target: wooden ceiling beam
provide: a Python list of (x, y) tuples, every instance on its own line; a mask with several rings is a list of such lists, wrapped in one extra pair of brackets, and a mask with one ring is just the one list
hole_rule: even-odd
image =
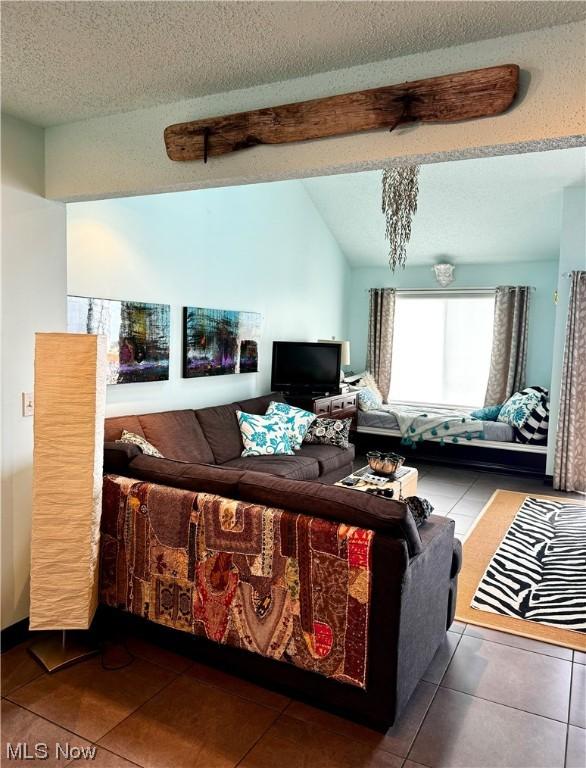
[(508, 64), (335, 96), (171, 125), (165, 129), (164, 140), (169, 159), (176, 161), (204, 160), (261, 144), (278, 144), (318, 139), (385, 128), (391, 130), (402, 123), (415, 122), (453, 122), (497, 115), (509, 109), (518, 91), (519, 66)]

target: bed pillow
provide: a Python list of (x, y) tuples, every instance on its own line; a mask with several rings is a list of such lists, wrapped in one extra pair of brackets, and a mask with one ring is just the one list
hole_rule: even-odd
[(496, 421), (501, 411), (503, 404), (488, 406), (484, 407), (471, 412), (470, 417), (485, 421)]
[(542, 401), (533, 408), (524, 424), (520, 427), (515, 429), (515, 436), (518, 442), (526, 444), (531, 443), (533, 444), (546, 443), (548, 438), (549, 418), (549, 405), (547, 401)]
[(126, 430), (123, 430), (120, 440), (115, 441), (129, 444), (133, 444), (139, 447), (143, 454), (150, 456), (161, 458), (165, 458), (156, 448), (143, 437), (135, 433), (130, 432)]
[(549, 393), (547, 389), (540, 387), (529, 387), (522, 391), (523, 394), (531, 392), (538, 394), (540, 398), (539, 402), (533, 407), (523, 425), (515, 428), (515, 436), (517, 441), (527, 444), (530, 443), (537, 444), (547, 442), (549, 422), (549, 404), (548, 399)]
[(542, 400), (542, 395), (538, 392), (532, 389), (528, 389), (521, 392), (514, 393), (503, 405), (497, 419), (498, 422), (506, 423), (515, 428), (522, 428), (533, 410)]
[(360, 410), (366, 411), (379, 409), (382, 405), (384, 399), (373, 376), (368, 372), (364, 372), (361, 377), (362, 378), (349, 388), (357, 393), (357, 403)]
[(376, 397), (380, 399), (381, 405), (384, 400), (383, 396), (379, 389), (378, 385), (374, 377), (370, 372), (365, 372), (362, 376), (358, 384), (359, 387), (366, 387), (375, 393)]
[(310, 426), (302, 442), (310, 444), (320, 444), (333, 445), (345, 449), (349, 447), (349, 432), (351, 423), (351, 419), (342, 419), (316, 418)]
[(244, 446), (244, 450), (240, 453), (242, 457), (268, 455), (294, 455), (289, 438), (282, 419), (277, 416), (258, 415), (237, 411), (236, 413)]
[(271, 401), (266, 412), (266, 416), (274, 416), (281, 419), (283, 423), (293, 449), (299, 449), (308, 430), (312, 422), (317, 418), (316, 414), (300, 408), (281, 402)]
[(358, 408), (363, 411), (378, 410), (382, 405), (382, 397), (380, 397), (369, 387), (364, 387), (357, 389), (357, 396)]

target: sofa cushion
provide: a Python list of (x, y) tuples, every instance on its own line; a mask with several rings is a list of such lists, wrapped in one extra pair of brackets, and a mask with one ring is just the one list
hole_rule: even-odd
[(226, 467), (266, 473), (294, 480), (316, 480), (320, 473), (319, 464), (314, 458), (297, 455), (291, 456), (282, 455), (276, 456), (252, 456), (233, 459), (222, 466)]
[(405, 503), (390, 499), (381, 498), (349, 488), (295, 480), (254, 472), (248, 472), (238, 481), (238, 498), (270, 506), (280, 507), (291, 511), (346, 523), (367, 529), (384, 532), (396, 538), (404, 538), (411, 556), (418, 554), (422, 548), (422, 542), (416, 525)]
[(126, 472), (129, 477), (195, 491), (221, 495), (230, 498), (237, 498), (239, 480), (246, 474), (241, 470), (233, 469), (201, 464), (194, 464), (152, 457), (141, 454), (131, 461)]
[(142, 453), (137, 445), (129, 443), (123, 443), (119, 441), (104, 442), (104, 464), (103, 462), (104, 473), (109, 472), (119, 474), (128, 474), (128, 467), (131, 461)]
[(452, 564), (450, 574), (450, 578), (454, 578), (460, 571), (462, 566), (463, 558), (463, 550), (461, 541), (457, 538), (454, 538)]
[(120, 439), (123, 431), (126, 430), (144, 437), (145, 436), (137, 416), (133, 415), (106, 418), (104, 425), (104, 442), (113, 442)]
[(238, 407), (239, 410), (249, 413), (259, 415), (264, 415), (272, 401), (279, 402), (285, 402), (282, 393), (271, 393), (273, 394), (264, 395), (235, 403)]
[(243, 449), (243, 445), (236, 415), (237, 410), (241, 410), (237, 403), (227, 405), (197, 409), (195, 414), (213, 454), (215, 463), (222, 464), (240, 456)]
[(165, 458), (179, 461), (201, 463), (214, 463), (214, 456), (205, 438), (201, 427), (196, 418), (193, 410), (177, 410), (141, 415), (138, 418), (145, 438), (162, 453)]
[(348, 448), (344, 449), (332, 445), (310, 444), (303, 443), (301, 450), (298, 453), (299, 456), (315, 458), (319, 464), (320, 470), (320, 475), (326, 474), (340, 468), (351, 464), (354, 458), (355, 452), (354, 445), (350, 444)]

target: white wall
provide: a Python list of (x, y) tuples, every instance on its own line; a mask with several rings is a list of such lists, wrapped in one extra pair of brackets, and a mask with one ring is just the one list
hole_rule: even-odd
[(1, 363), (2, 405), (1, 443), (2, 447), (2, 628), (28, 616), (32, 474), (33, 419), (21, 416), (21, 393), (33, 389), (34, 333), (40, 331), (64, 331), (66, 324), (66, 214), (64, 205), (44, 200), (44, 139), (43, 130), (2, 114), (2, 340)]
[(570, 288), (569, 272), (586, 269), (586, 189), (582, 187), (564, 189), (562, 216), (562, 231), (561, 235), (558, 284), (558, 302), (556, 308), (552, 370), (550, 437), (548, 444), (547, 466), (546, 471), (549, 475), (553, 474), (555, 451), (555, 439), (558, 421), (562, 371)]
[[(427, 159), (435, 153), (433, 160), (508, 153), (536, 148), (545, 149), (577, 142), (584, 129), (586, 107), (583, 88), (586, 67), (584, 22), (403, 57), (303, 78), (189, 100), (163, 106), (53, 127), (47, 130), (47, 194), (54, 199), (75, 200), (148, 193), (315, 175), (380, 166), (396, 158)], [(449, 124), (430, 124), (411, 126), (390, 133), (385, 130), (332, 139), (250, 149), (210, 160), (209, 164), (172, 162), (166, 156), (163, 140), (164, 127), (173, 123), (258, 108), (506, 63), (518, 63), (523, 70), (520, 95), (509, 113), (492, 118)]]
[[(328, 337), (345, 338), (344, 295), (349, 272), (346, 260), (300, 181), (277, 183), (73, 204), (68, 205), (68, 289), (70, 294), (167, 303), (171, 304), (171, 352), (169, 381), (109, 386), (108, 391), (108, 415), (137, 413), (224, 403), (270, 391), (271, 344), (273, 340), (315, 340)], [(263, 316), (262, 340), (259, 352), (259, 373), (196, 379), (181, 379), (181, 311), (186, 305), (260, 312)]]

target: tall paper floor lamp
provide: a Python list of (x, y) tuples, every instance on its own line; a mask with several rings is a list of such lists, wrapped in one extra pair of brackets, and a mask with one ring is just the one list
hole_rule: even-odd
[(36, 334), (35, 354), (33, 495), (31, 557), (31, 585), (30, 630), (62, 630), (38, 640), (31, 648), (31, 652), (49, 672), (97, 652), (83, 633), (69, 633), (65, 630), (89, 630), (97, 605), (98, 593), (98, 560), (103, 458), (103, 439), (106, 392), (106, 337), (93, 335), (58, 333)]

